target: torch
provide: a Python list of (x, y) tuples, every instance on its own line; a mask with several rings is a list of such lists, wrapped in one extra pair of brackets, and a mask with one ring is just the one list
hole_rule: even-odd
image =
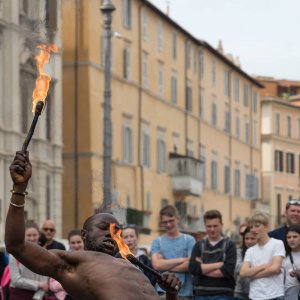
[(140, 262), (131, 252), (128, 247), (128, 246), (125, 242), (121, 236), (122, 231), (121, 229), (115, 230), (117, 229), (115, 224), (110, 224), (110, 232), (111, 236), (116, 242), (118, 246), (119, 250), (120, 253), (123, 258), (129, 261), (133, 264), (139, 267), (145, 271), (149, 272), (154, 275), (155, 275), (158, 280), (161, 281), (162, 277), (160, 273), (153, 269)]
[(40, 54), (35, 57), (37, 64), (39, 75), (36, 81), (36, 85), (32, 95), (33, 101), (33, 107), (32, 111), (34, 115), (34, 117), (28, 133), (22, 147), (22, 152), (25, 153), (32, 137), (39, 117), (44, 107), (51, 78), (48, 74), (44, 72), (43, 68), (45, 63), (49, 62), (51, 52), (52, 53), (56, 53), (58, 50), (56, 45), (52, 44), (43, 44), (36, 47), (40, 49)]

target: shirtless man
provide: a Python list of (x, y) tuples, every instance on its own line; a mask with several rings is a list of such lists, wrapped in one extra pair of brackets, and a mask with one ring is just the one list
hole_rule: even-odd
[[(143, 275), (141, 271), (126, 260), (114, 258), (114, 254), (117, 250), (116, 244), (110, 236), (109, 227), (110, 223), (119, 223), (111, 214), (97, 214), (88, 218), (83, 225), (82, 234), (86, 251), (67, 252), (62, 250), (47, 250), (37, 245), (24, 240), (25, 233), (24, 214), (25, 197), (27, 185), (32, 173), (32, 168), (29, 159), (28, 152), (25, 156), (22, 152), (17, 152), (13, 162), (10, 167), (10, 171), (13, 182), (13, 187), (10, 205), (7, 215), (5, 233), (5, 240), (7, 251), (23, 264), (34, 272), (51, 277), (60, 282), (67, 293), (75, 299), (82, 300), (116, 300), (120, 299), (127, 300), (158, 300), (159, 297), (147, 278)], [(160, 284), (166, 291), (168, 300), (178, 300), (178, 291), (181, 285), (180, 281), (172, 274), (166, 273), (162, 277)]]

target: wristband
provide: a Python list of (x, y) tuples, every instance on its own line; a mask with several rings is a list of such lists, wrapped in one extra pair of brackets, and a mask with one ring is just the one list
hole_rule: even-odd
[(16, 204), (10, 201), (10, 204), (15, 207), (20, 208), (24, 207), (25, 205), (25, 203), (20, 205), (18, 204)]
[(12, 192), (10, 193), (20, 196), (24, 196), (28, 195), (28, 192), (24, 191), (26, 192), (19, 192), (13, 190), (13, 189), (9, 191)]

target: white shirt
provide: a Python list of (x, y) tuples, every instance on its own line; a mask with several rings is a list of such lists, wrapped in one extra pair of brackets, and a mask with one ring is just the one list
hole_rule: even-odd
[[(284, 296), (284, 275), (283, 270), (280, 274), (274, 275), (267, 277), (255, 279), (252, 279), (250, 283), (250, 289), (249, 298), (255, 300), (264, 300)], [(246, 252), (244, 260), (245, 262), (249, 262), (251, 267), (259, 266), (267, 263), (271, 263), (275, 256), (285, 257), (285, 250), (283, 242), (274, 238), (270, 238), (268, 242), (264, 245), (260, 247), (257, 243), (255, 246), (249, 248)]]

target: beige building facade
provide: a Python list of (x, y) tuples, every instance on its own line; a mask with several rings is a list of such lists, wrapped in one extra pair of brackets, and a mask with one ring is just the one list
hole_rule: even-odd
[[(259, 92), (260, 84), (246, 73), (234, 62), (205, 42), (196, 38), (146, 0), (112, 1), (116, 8), (113, 13), (112, 32), (112, 67), (111, 94), (113, 139), (112, 152), (112, 186), (114, 206), (127, 213), (124, 222), (137, 224), (142, 230), (142, 242), (148, 244), (159, 234), (158, 216), (160, 208), (168, 203), (176, 205), (182, 217), (182, 229), (196, 234), (202, 230), (201, 216), (208, 209), (218, 209), (223, 213), (225, 231), (230, 233), (251, 214), (254, 203), (259, 202), (261, 198), (260, 175), (261, 164), (260, 147), (260, 101)], [(99, 208), (102, 202), (103, 122), (103, 87), (104, 73), (102, 15), (99, 9), (99, 1), (78, 1), (64, 0), (63, 5), (63, 69), (64, 127), (63, 131), (64, 147), (64, 168), (63, 205), (64, 235), (73, 227), (80, 227), (85, 219)]]
[(276, 226), (284, 223), (284, 215), (286, 202), (290, 199), (300, 199), (300, 153), (299, 149), (300, 143), (300, 107), (292, 101), (277, 97), (263, 97), (261, 102), (262, 112), (262, 192), (262, 198), (265, 203), (269, 205), (271, 216), (272, 226)]
[[(16, 151), (21, 149), (33, 117), (31, 110), (32, 94), (37, 76), (36, 64), (33, 57), (39, 53), (36, 47), (38, 43), (53, 40), (61, 50), (60, 28), (61, 28), (60, 1), (42, 1), (1, 0), (0, 5), (0, 240), (3, 240), (5, 217), (8, 208), (12, 183), (9, 173), (9, 167)], [(62, 181), (62, 134), (61, 77), (62, 63), (61, 54), (59, 53), (52, 58), (46, 70), (51, 74), (52, 78), (47, 107), (41, 116), (36, 128), (32, 141), (28, 148), (33, 166), (33, 175), (28, 188), (28, 193), (25, 210), (27, 219), (34, 219), (39, 225), (47, 218), (53, 218), (57, 226), (57, 236), (61, 235)], [(45, 19), (45, 23), (40, 22)]]

